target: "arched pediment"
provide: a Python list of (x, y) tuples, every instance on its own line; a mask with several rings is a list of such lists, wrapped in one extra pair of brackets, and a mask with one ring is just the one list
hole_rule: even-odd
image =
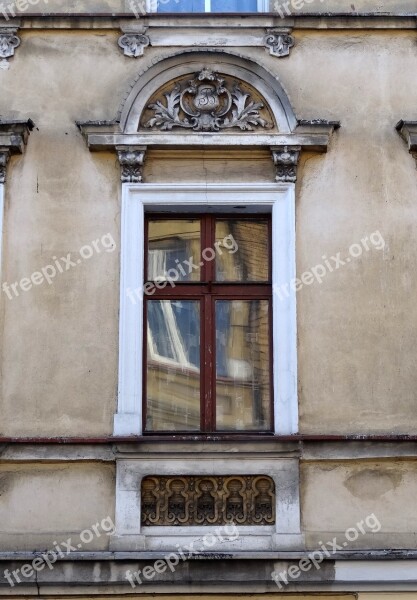
[(205, 147), (237, 147), (248, 150), (257, 147), (270, 148), (276, 169), (276, 181), (295, 182), (299, 153), (303, 150), (326, 152), (334, 128), (339, 128), (339, 123), (316, 119), (310, 121), (297, 120), (287, 95), (277, 77), (262, 66), (247, 57), (217, 49), (196, 49), (178, 53), (158, 61), (140, 74), (132, 86), (116, 119), (108, 122), (77, 123), (91, 150), (113, 150), (117, 152), (122, 169), (122, 182), (141, 183), (143, 162), (147, 148)]
[[(291, 133), (297, 126), (297, 121), (286, 93), (277, 78), (257, 63), (242, 57), (223, 52), (191, 51), (158, 62), (140, 76), (126, 100), (121, 114), (120, 125), (123, 133), (135, 133), (141, 130), (167, 130), (222, 131), (273, 131), (283, 133)], [(180, 116), (175, 124), (175, 119), (163, 118), (161, 125), (145, 126), (152, 118), (152, 110), (149, 106), (161, 103), (161, 112), (170, 105), (174, 111), (178, 109)], [(202, 95), (197, 92), (203, 88), (208, 91), (212, 102), (218, 101), (218, 106), (213, 106), (213, 111), (205, 111)], [(254, 106), (252, 114), (252, 123), (245, 113), (249, 110)], [(214, 119), (218, 118), (217, 122), (209, 119), (209, 112), (214, 112)], [(196, 115), (199, 111), (207, 128)], [(184, 111), (182, 104), (188, 105), (190, 112)], [(195, 93), (186, 91), (195, 87)], [(233, 121), (233, 110), (237, 118)]]

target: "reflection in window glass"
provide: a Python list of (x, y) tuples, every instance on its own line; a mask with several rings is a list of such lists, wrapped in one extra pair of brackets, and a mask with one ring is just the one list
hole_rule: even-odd
[(200, 255), (201, 247), (200, 234), (201, 228), (199, 220), (189, 219), (181, 220), (150, 220), (148, 227), (148, 281), (154, 281), (170, 279), (174, 281), (200, 281)]
[(177, 431), (200, 430), (200, 301), (176, 300), (157, 300), (147, 302), (147, 337), (147, 430), (156, 431), (172, 430)]
[(158, 6), (157, 11), (161, 13), (205, 13), (205, 0), (158, 0)]
[(216, 13), (221, 13), (232, 12), (236, 13), (249, 12), (257, 12), (257, 0), (211, 0), (211, 12)]
[(217, 409), (216, 426), (218, 431), (232, 431), (271, 430), (270, 399), (269, 301), (265, 300), (236, 300), (226, 301), (216, 301), (216, 405)]
[(258, 11), (258, 0), (157, 0), (157, 11), (161, 13), (202, 13), (206, 12), (221, 13), (252, 13)]
[(216, 281), (265, 282), (269, 281), (269, 232), (268, 221), (264, 219), (238, 220), (233, 219), (217, 219), (215, 233), (217, 250), (216, 257)]

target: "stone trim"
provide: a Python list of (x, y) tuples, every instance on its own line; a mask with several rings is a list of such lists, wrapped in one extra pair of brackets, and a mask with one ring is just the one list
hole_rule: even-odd
[(272, 147), (271, 149), (273, 162), (276, 168), (276, 175), (275, 180), (278, 182), (295, 182), (297, 178), (297, 168), (301, 147), (302, 146), (285, 146), (278, 147)]
[(146, 151), (146, 147), (141, 146), (139, 147), (131, 147), (117, 146), (116, 149), (121, 167), (121, 183), (142, 183), (143, 180), (142, 175), (142, 169), (144, 164)]
[(0, 184), (4, 184), (6, 180), (6, 169), (9, 159), (12, 154), (21, 154), (23, 153), (28, 140), (29, 133), (34, 128), (34, 124), (30, 119), (26, 121), (6, 121), (0, 120)]
[(8, 59), (14, 56), (15, 50), (20, 44), (21, 42), (20, 38), (16, 35), (17, 29), (15, 28), (0, 28), (0, 69), (8, 70), (9, 64)]
[(407, 145), (409, 152), (417, 162), (417, 121), (405, 121), (401, 120), (396, 126), (396, 129)]
[(264, 43), (266, 48), (272, 56), (280, 58), (290, 55), (290, 50), (295, 44), (294, 38), (290, 35), (291, 29), (267, 29), (267, 32), (264, 38)]
[(118, 43), (119, 47), (123, 50), (125, 56), (135, 58), (142, 57), (144, 54), (144, 49), (150, 45), (150, 40), (148, 36), (142, 33), (126, 32), (118, 39)]
[[(281, 27), (292, 27), (323, 30), (323, 24), (329, 29), (399, 29), (415, 29), (415, 6), (412, 10), (372, 12), (372, 10), (358, 11), (353, 14), (348, 10), (313, 12), (298, 10), (288, 16), (283, 9), (283, 17), (278, 13), (248, 13), (248, 19), (254, 24), (250, 26), (242, 22), (242, 18), (229, 13), (215, 16), (211, 13), (206, 16), (193, 15), (192, 22), (198, 30), (203, 27), (217, 29), (227, 27), (243, 30), (255, 27), (264, 28), (273, 28), (277, 26), (277, 16)], [(47, 13), (43, 2), (38, 4), (39, 12), (28, 10), (23, 12), (16, 10), (14, 23), (18, 23), (22, 29), (45, 28), (46, 23), (48, 29), (119, 29), (121, 24), (130, 31), (140, 27), (144, 21), (151, 26), (169, 28), (181, 27), (183, 22), (188, 29), (191, 17), (187, 14), (177, 13), (174, 19), (163, 14), (148, 13), (145, 18), (137, 19), (132, 11), (123, 9), (109, 8), (108, 0), (101, 0), (107, 3), (104, 10), (81, 10), (78, 4), (78, 12), (69, 8), (67, 0), (61, 0), (66, 3), (62, 10), (51, 10), (52, 0), (49, 0)], [(12, 14), (7, 8), (8, 2), (4, 2), (4, 12), (0, 11), (0, 20), (6, 13), (10, 20), (4, 19), (4, 26), (10, 25)], [(310, 6), (314, 9), (314, 4), (306, 3), (305, 7)], [(401, 0), (411, 2), (415, 0)]]
[[(53, 598), (74, 596), (113, 599), (122, 596), (144, 598), (143, 594), (152, 594), (152, 600), (178, 599), (184, 597), (193, 600), (209, 600), (213, 598), (226, 598), (227, 593), (240, 600), (246, 597), (252, 600), (276, 600), (280, 598), (279, 592), (296, 594), (311, 593), (317, 598), (324, 597), (328, 600), (354, 600), (359, 592), (370, 593), (376, 591), (378, 600), (390, 591), (397, 599), (402, 597), (402, 593), (416, 590), (415, 573), (417, 564), (416, 553), (408, 551), (393, 551), (357, 550), (351, 553), (350, 561), (346, 553), (334, 555), (329, 559), (325, 556), (318, 568), (302, 569), (298, 578), (289, 579), (288, 586), (282, 582), (280, 591), (270, 574), (277, 570), (286, 573), (293, 564), (297, 568), (301, 559), (309, 560), (309, 550), (302, 552), (242, 552), (235, 549), (231, 552), (206, 552), (175, 564), (174, 555), (170, 557), (174, 567), (159, 571), (146, 579), (143, 575), (134, 592), (126, 576), (126, 571), (143, 573), (145, 567), (150, 567), (156, 559), (167, 559), (167, 552), (73, 552), (63, 560), (57, 560), (52, 569), (43, 568), (26, 577), (21, 584), (10, 591), (10, 585), (4, 577), (4, 571), (20, 568), (42, 554), (33, 552), (6, 554), (1, 552), (2, 566), (0, 580), (0, 596), (15, 597)], [(50, 543), (50, 533), (45, 539), (45, 549)], [(13, 534), (15, 542), (18, 535)]]
[(0, 184), (4, 184), (6, 179), (6, 167), (10, 156), (10, 152), (9, 149), (6, 149), (0, 148)]
[[(143, 526), (141, 516), (141, 486), (144, 479), (157, 473), (161, 476), (171, 477), (180, 472), (182, 476), (215, 477), (229, 478), (231, 473), (240, 477), (256, 476), (265, 472), (274, 483), (276, 494), (274, 498), (275, 508), (275, 524), (267, 525), (236, 525), (240, 530), (239, 549), (248, 551), (283, 550), (301, 550), (304, 546), (304, 540), (301, 531), (299, 481), (299, 460), (295, 458), (283, 458), (278, 454), (263, 458), (256, 455), (247, 457), (244, 461), (239, 456), (218, 457), (207, 459), (202, 458), (196, 463), (195, 456), (190, 454), (187, 458), (172, 451), (168, 457), (154, 458), (150, 456), (145, 460), (139, 458), (117, 459), (116, 464), (116, 510), (115, 519), (116, 531), (111, 540), (110, 549), (116, 551), (158, 550), (173, 551), (177, 546), (202, 537), (206, 534), (215, 530), (215, 525), (173, 526)], [(237, 548), (231, 539), (230, 541), (217, 541), (211, 551), (230, 552)]]
[[(326, 152), (332, 134), (341, 124), (318, 119), (309, 121), (297, 120), (287, 94), (276, 76), (249, 58), (233, 52), (213, 48), (202, 50), (194, 49), (180, 52), (163, 59), (140, 73), (125, 101), (120, 113), (115, 121), (76, 122), (90, 149), (96, 151), (126, 149), (139, 146), (156, 147), (228, 147), (251, 148), (258, 146), (267, 148), (274, 147), (299, 147), (299, 150)], [(139, 125), (150, 100), (167, 82), (179, 77), (190, 75), (190, 79), (206, 67), (225, 76), (235, 77), (255, 88), (268, 105), (277, 126), (278, 132), (261, 129), (256, 131), (231, 133), (213, 132), (208, 137), (205, 131), (182, 130), (174, 135), (169, 131), (138, 131)]]
[(230, 521), (244, 525), (275, 525), (275, 483), (268, 475), (202, 475), (180, 475), (160, 476), (156, 474), (147, 476), (142, 480), (141, 491), (142, 512), (141, 517), (142, 526), (194, 526), (227, 525)]

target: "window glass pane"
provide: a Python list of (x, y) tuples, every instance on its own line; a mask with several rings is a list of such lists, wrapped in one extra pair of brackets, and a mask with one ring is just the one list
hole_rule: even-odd
[(200, 430), (200, 301), (176, 300), (147, 301), (147, 421), (146, 430), (151, 431), (183, 431)]
[(269, 302), (265, 300), (240, 300), (226, 301), (216, 301), (216, 426), (218, 431), (230, 431), (271, 430), (270, 397)]
[(148, 224), (148, 281), (154, 281), (170, 279), (174, 281), (200, 281), (200, 260), (201, 244), (200, 237), (201, 227), (200, 220), (184, 219), (182, 220), (150, 220)]
[(257, 0), (211, 0), (211, 12), (216, 12), (220, 13), (231, 12), (239, 13), (246, 12), (257, 12)]
[(216, 223), (216, 281), (265, 282), (269, 280), (269, 228), (267, 219), (236, 220), (232, 219), (218, 219)]
[(190, 12), (205, 13), (205, 0), (158, 0), (158, 5), (157, 12), (162, 13), (185, 13)]

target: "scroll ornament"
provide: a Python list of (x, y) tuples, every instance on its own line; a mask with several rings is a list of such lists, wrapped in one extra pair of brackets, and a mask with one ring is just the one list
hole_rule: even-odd
[(219, 131), (234, 128), (238, 128), (243, 131), (252, 131), (258, 127), (268, 129), (273, 126), (261, 116), (260, 111), (264, 106), (261, 102), (252, 101), (250, 94), (243, 91), (236, 81), (230, 89), (223, 78), (218, 74), (208, 69), (204, 69), (184, 86), (177, 82), (170, 92), (165, 93), (166, 102), (158, 100), (147, 107), (155, 113), (145, 124), (145, 128), (154, 128), (162, 130), (171, 130), (176, 127), (198, 131)]

